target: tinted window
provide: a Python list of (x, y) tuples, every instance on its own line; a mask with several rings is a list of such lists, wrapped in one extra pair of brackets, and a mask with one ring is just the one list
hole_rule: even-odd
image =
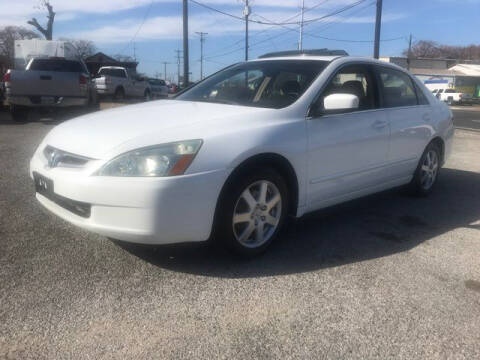
[(381, 83), (383, 99), (383, 107), (395, 107), (412, 106), (417, 105), (417, 98), (412, 81), (408, 75), (402, 72), (384, 68), (379, 68), (379, 75)]
[(101, 69), (98, 74), (101, 75), (105, 75), (115, 77), (125, 78), (126, 76), (125, 71), (121, 69)]
[(368, 67), (366, 66), (356, 65), (354, 66), (349, 66), (342, 69), (336, 74), (327, 86), (317, 101), (315, 108), (317, 112), (322, 112), (323, 108), (324, 98), (329, 95), (334, 94), (349, 94), (356, 95), (359, 99), (359, 106), (358, 110), (366, 110), (376, 108), (376, 100), (373, 78)]
[(429, 103), (429, 102), (423, 90), (420, 86), (415, 83), (414, 84), (417, 95), (419, 105), (428, 105)]
[(293, 103), (299, 98), (328, 63), (324, 61), (301, 60), (297, 61), (287, 60), (265, 60), (239, 64), (225, 69), (215, 74), (189, 89), (175, 99), (179, 100), (200, 101), (233, 104), (258, 107), (279, 108), (285, 107)]
[(78, 73), (86, 72), (81, 63), (77, 61), (58, 59), (34, 59), (31, 64), (29, 69), (36, 71), (45, 71), (68, 72), (80, 72)]

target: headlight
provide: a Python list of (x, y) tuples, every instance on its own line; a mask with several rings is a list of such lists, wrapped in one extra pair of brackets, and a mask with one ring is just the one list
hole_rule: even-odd
[(184, 173), (191, 163), (201, 146), (203, 140), (190, 140), (142, 148), (125, 153), (113, 159), (103, 166), (96, 174), (100, 176), (148, 177), (160, 177), (180, 175)]

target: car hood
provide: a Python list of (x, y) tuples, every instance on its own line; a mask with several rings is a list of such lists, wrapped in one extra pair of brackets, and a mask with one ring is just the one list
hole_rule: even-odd
[(230, 126), (232, 119), (242, 118), (243, 120), (251, 118), (247, 116), (253, 113), (267, 111), (267, 109), (231, 105), (173, 100), (162, 100), (141, 104), (119, 107), (90, 114), (65, 122), (52, 129), (45, 139), (44, 143), (65, 151), (96, 159), (103, 159), (133, 149), (167, 142), (197, 138), (202, 138), (211, 133), (214, 128), (217, 132)]

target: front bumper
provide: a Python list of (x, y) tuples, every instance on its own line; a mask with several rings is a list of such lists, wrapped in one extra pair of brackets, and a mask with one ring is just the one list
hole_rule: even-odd
[(202, 241), (207, 240), (210, 236), (217, 199), (227, 175), (227, 170), (221, 170), (182, 176), (159, 178), (129, 178), (92, 176), (79, 169), (71, 168), (48, 168), (41, 152), (37, 152), (30, 162), (30, 175), (36, 172), (53, 181), (55, 194), (65, 199), (90, 205), (90, 217), (77, 215), (60, 202), (36, 192), (36, 198), (47, 209), (70, 223), (102, 235), (124, 241), (148, 244), (161, 244)]

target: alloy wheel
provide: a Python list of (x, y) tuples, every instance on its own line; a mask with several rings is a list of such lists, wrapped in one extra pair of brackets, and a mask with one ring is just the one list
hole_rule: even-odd
[(261, 180), (249, 185), (240, 195), (236, 202), (232, 220), (233, 230), (236, 240), (242, 245), (249, 248), (256, 248), (261, 246), (267, 242), (275, 232), (280, 222), (282, 207), (282, 199), (280, 191), (274, 183), (265, 180)]
[(421, 169), (421, 185), (425, 190), (429, 190), (433, 185), (436, 179), (438, 171), (438, 166), (439, 164), (437, 152), (434, 150), (429, 150), (426, 155), (423, 163)]

